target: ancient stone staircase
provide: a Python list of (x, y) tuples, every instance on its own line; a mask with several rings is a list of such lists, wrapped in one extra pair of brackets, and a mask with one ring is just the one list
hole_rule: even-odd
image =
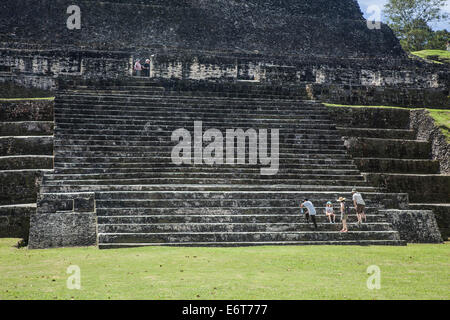
[[(385, 208), (403, 208), (407, 203), (407, 195), (380, 193), (365, 184), (364, 179), (347, 153), (340, 136), (323, 105), (313, 101), (304, 101), (301, 96), (273, 90), (268, 86), (246, 84), (246, 90), (227, 90), (172, 91), (148, 80), (130, 80), (128, 85), (104, 85), (100, 88), (82, 84), (72, 84), (71, 89), (61, 90), (57, 96), (55, 112), (55, 168), (53, 173), (44, 176), (38, 208), (42, 206), (45, 198), (77, 194), (95, 194), (95, 209), (98, 226), (98, 244), (100, 248), (106, 248), (148, 245), (220, 246), (290, 244), (368, 244), (399, 245), (405, 243), (378, 210)], [(203, 130), (214, 128), (224, 132), (228, 129), (280, 129), (280, 162), (278, 174), (273, 176), (261, 176), (260, 171), (261, 165), (238, 164), (232, 165), (174, 165), (171, 160), (171, 150), (176, 143), (170, 140), (173, 130), (184, 128), (193, 133), (195, 121), (202, 121)], [(367, 201), (368, 223), (358, 228), (352, 214), (349, 233), (338, 233), (340, 224), (328, 224), (323, 212), (326, 201), (334, 201), (340, 196), (351, 197), (350, 191), (354, 186), (362, 191)], [(310, 198), (319, 210), (317, 231), (299, 215), (300, 199)]]
[[(447, 239), (450, 234), (448, 214), (450, 206), (450, 175), (441, 173), (439, 160), (432, 160), (432, 143), (424, 139), (418, 139), (416, 131), (411, 128), (411, 112), (407, 109), (375, 107), (360, 108), (356, 107), (329, 107), (329, 111), (336, 122), (338, 130), (344, 138), (355, 163), (370, 184), (386, 192), (408, 192), (410, 201), (408, 213), (413, 217), (410, 223), (414, 222), (422, 226), (416, 229), (422, 229), (431, 216), (435, 217), (443, 238)], [(428, 231), (423, 233), (420, 237), (416, 235), (406, 240), (426, 242), (435, 241), (440, 235)], [(428, 210), (433, 210), (434, 214)]]

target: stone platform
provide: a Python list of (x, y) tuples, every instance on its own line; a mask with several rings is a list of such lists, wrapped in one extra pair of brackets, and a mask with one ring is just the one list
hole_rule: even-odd
[[(390, 223), (382, 209), (408, 209), (408, 195), (403, 193), (383, 193), (367, 184), (351, 157), (347, 153), (342, 139), (325, 106), (317, 102), (305, 100), (302, 95), (291, 95), (254, 84), (245, 90), (197, 91), (177, 91), (150, 80), (129, 79), (129, 87), (110, 86), (92, 87), (82, 82), (60, 91), (56, 97), (55, 112), (54, 171), (44, 176), (36, 211), (31, 220), (29, 248), (82, 245), (97, 245), (101, 248), (108, 248), (153, 245), (210, 246), (338, 244), (345, 245), (404, 245), (404, 241)], [(170, 141), (174, 129), (185, 128), (193, 134), (195, 121), (202, 121), (204, 131), (213, 128), (223, 132), (227, 129), (279, 129), (279, 166), (277, 174), (270, 176), (261, 175), (261, 164), (241, 164), (227, 165), (187, 164), (177, 165), (172, 162), (171, 153), (177, 142)], [(336, 199), (340, 196), (351, 198), (352, 187), (358, 188), (367, 200), (368, 223), (357, 228), (355, 214), (350, 216), (350, 233), (339, 233), (340, 224), (328, 224), (323, 210), (327, 201), (333, 201), (337, 212)], [(299, 214), (299, 206), (302, 198), (309, 198), (318, 208), (318, 231)]]

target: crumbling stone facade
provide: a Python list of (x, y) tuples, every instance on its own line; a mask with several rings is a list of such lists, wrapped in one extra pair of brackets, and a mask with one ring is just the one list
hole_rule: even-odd
[(62, 76), (80, 76), (84, 78), (120, 78), (132, 75), (133, 61), (154, 55), (151, 64), (151, 78), (226, 81), (249, 80), (272, 83), (296, 83), (305, 86), (311, 85), (311, 96), (326, 101), (367, 104), (373, 103), (403, 105), (450, 107), (448, 86), (450, 80), (448, 68), (407, 58), (391, 30), (383, 24), (380, 29), (369, 29), (355, 0), (278, 1), (233, 1), (215, 0), (211, 1), (189, 0), (117, 1), (100, 2), (83, 0), (78, 2), (82, 14), (81, 29), (69, 30), (66, 25), (66, 8), (73, 3), (66, 0), (30, 2), (22, 0), (2, 1), (0, 13), (0, 28), (4, 31), (0, 37), (0, 75), (0, 81), (14, 81), (24, 85), (56, 90), (56, 78)]

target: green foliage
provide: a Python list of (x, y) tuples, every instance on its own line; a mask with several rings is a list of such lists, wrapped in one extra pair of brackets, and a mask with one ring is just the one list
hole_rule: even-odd
[[(428, 245), (409, 245), (405, 247), (375, 246), (293, 246), (226, 248), (197, 248), (151, 247), (109, 250), (99, 250), (94, 247), (39, 250), (18, 249), (13, 247), (15, 239), (0, 239), (0, 299), (177, 299), (241, 299), (245, 300), (280, 299), (450, 299), (449, 243)], [(66, 271), (70, 265), (79, 265), (81, 273), (81, 290), (68, 290), (65, 284), (69, 276)], [(367, 267), (377, 265), (381, 271), (381, 290), (368, 290), (366, 283), (368, 278)]]
[(430, 23), (447, 18), (446, 14), (441, 11), (442, 7), (446, 4), (446, 0), (389, 0), (385, 7), (384, 12), (387, 22), (399, 39), (401, 44), (405, 51), (411, 52), (426, 49), (443, 49), (443, 45), (448, 39), (448, 31), (436, 33), (429, 26)]
[(431, 38), (430, 38), (425, 46), (425, 49), (429, 49), (440, 50), (444, 51), (450, 54), (447, 50), (447, 43), (450, 42), (450, 32), (449, 32), (445, 29), (446, 30), (442, 30), (434, 31), (432, 34)]

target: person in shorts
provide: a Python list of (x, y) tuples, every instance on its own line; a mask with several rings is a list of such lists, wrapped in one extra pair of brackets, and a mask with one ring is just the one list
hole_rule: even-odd
[(362, 221), (363, 217), (365, 222), (366, 222), (365, 207), (366, 204), (361, 195), (356, 189), (353, 189), (352, 192), (353, 196), (352, 197), (353, 203), (356, 210), (356, 213), (358, 221), (358, 225), (362, 225)]
[(341, 203), (340, 204), (341, 218), (341, 219), (343, 226), (341, 231), (339, 232), (348, 232), (347, 221), (349, 214), (349, 207), (345, 201), (346, 201), (346, 198), (340, 197), (336, 200)]
[(335, 216), (333, 206), (331, 201), (326, 202), (325, 213), (329, 221), (329, 223), (335, 223)]

